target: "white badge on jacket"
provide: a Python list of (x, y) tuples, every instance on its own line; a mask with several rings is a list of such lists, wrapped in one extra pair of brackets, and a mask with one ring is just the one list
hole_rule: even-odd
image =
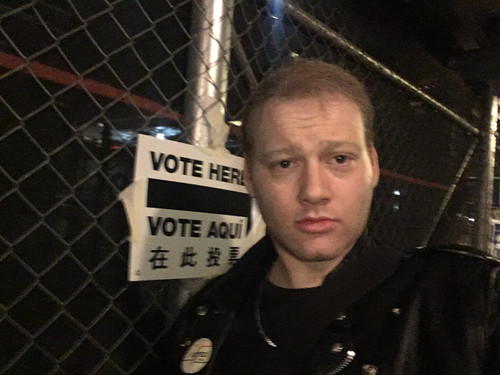
[(186, 374), (193, 374), (198, 372), (202, 370), (210, 360), (213, 348), (212, 341), (207, 338), (200, 338), (193, 343), (188, 349), (184, 355), (180, 367), (181, 371)]

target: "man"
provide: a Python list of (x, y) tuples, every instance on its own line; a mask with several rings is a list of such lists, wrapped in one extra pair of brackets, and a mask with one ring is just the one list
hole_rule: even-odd
[(257, 200), (269, 234), (251, 249), (228, 273), (212, 281), (189, 302), (167, 338), (167, 346), (161, 354), (165, 359), (164, 374), (192, 373), (225, 375), (266, 374), (406, 374), (500, 374), (499, 300), (496, 273), (499, 264), (480, 255), (452, 249), (431, 249), (412, 251), (376, 246), (369, 238), (365, 231), (374, 190), (379, 178), (378, 156), (374, 147), (372, 126), (373, 110), (365, 90), (356, 79), (339, 68), (322, 62), (298, 60), (266, 77), (251, 96), (243, 120), (243, 144), (245, 155), (245, 177), (248, 191)]

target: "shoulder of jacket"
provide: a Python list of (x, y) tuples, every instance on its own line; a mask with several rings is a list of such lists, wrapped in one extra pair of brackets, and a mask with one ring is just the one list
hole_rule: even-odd
[(425, 257), (442, 257), (460, 259), (466, 261), (476, 261), (485, 262), (498, 267), (500, 266), (500, 259), (484, 252), (476, 248), (468, 246), (452, 244), (453, 245), (443, 245), (423, 247), (417, 247), (409, 250), (408, 252), (410, 256)]

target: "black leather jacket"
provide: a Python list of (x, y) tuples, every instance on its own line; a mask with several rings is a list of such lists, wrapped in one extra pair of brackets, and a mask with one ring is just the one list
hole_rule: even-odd
[[(483, 374), (500, 375), (500, 315), (498, 271), (499, 262), (464, 248), (442, 248), (414, 250), (402, 252), (389, 248), (369, 245), (345, 266), (335, 288), (331, 292), (331, 298), (336, 301), (336, 311), (332, 311), (332, 323), (318, 342), (311, 355), (310, 374), (318, 375), (331, 374), (400, 375)], [(276, 256), (270, 240), (265, 238), (255, 246), (226, 274), (212, 281), (187, 304), (172, 328), (162, 349), (163, 374), (182, 374), (180, 363), (192, 344), (201, 338), (209, 338), (213, 346), (210, 358), (201, 358), (198, 374), (220, 374), (213, 371), (216, 361), (230, 361), (230, 358), (219, 358), (218, 352), (233, 321), (238, 306), (254, 292), (268, 271)], [(334, 344), (338, 350), (332, 351)]]

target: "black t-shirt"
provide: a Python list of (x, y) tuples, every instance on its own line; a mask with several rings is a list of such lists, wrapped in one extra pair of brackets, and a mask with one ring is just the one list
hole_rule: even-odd
[(324, 328), (319, 322), (316, 316), (318, 300), (321, 300), (321, 287), (302, 289), (285, 289), (277, 287), (266, 281), (263, 286), (262, 297), (260, 303), (260, 312), (262, 325), (267, 335), (277, 346), (276, 348), (269, 346), (258, 332), (255, 317), (255, 304), (256, 296), (248, 300), (254, 303), (247, 303), (237, 316), (236, 320), (217, 357), (215, 370), (217, 374), (260, 375), (268, 374), (277, 375), (282, 374), (293, 375), (304, 374), (308, 356), (319, 334)]
[(278, 287), (267, 281), (263, 282), (259, 307), (262, 326), (266, 334), (278, 347), (270, 347), (258, 331), (255, 316), (255, 307), (258, 291), (253, 296), (249, 296), (248, 301), (238, 313), (234, 323), (218, 355), (214, 366), (215, 374), (262, 375), (304, 375), (308, 373), (310, 354), (320, 336), (335, 317), (332, 302), (328, 300), (327, 293), (335, 282), (335, 278), (330, 275), (322, 286), (313, 288), (297, 289), (287, 289)]

